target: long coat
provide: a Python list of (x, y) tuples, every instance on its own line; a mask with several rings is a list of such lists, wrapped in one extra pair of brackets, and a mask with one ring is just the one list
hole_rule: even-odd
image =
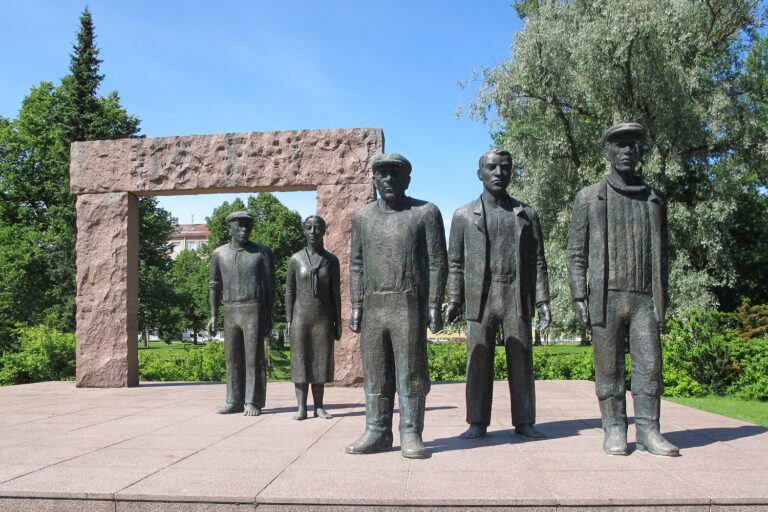
[[(449, 273), (447, 286), (449, 303), (466, 304), (465, 311), (468, 320), (479, 321), (482, 317), (483, 306), (490, 286), (488, 268), (486, 216), (482, 200), (478, 198), (456, 210), (452, 220), (448, 256)], [(549, 291), (547, 265), (545, 260), (542, 234), (538, 215), (533, 208), (511, 197), (513, 207), (512, 212), (516, 217), (515, 230), (516, 252), (515, 259), (519, 285), (515, 291), (519, 293), (520, 317), (533, 317), (536, 304), (549, 301)]]
[[(603, 325), (605, 321), (606, 301), (608, 287), (607, 248), (608, 244), (607, 221), (607, 179), (602, 179), (597, 183), (584, 188), (576, 196), (571, 219), (567, 256), (567, 263), (571, 295), (574, 300), (588, 299), (590, 320), (593, 325)], [(668, 241), (665, 197), (657, 190), (648, 185), (649, 193), (648, 201), (651, 223), (652, 270), (652, 291), (655, 310), (659, 323), (663, 322), (668, 299)], [(586, 276), (589, 268), (589, 280)]]

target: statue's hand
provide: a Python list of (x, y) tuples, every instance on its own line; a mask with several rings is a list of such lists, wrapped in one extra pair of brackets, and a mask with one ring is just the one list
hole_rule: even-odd
[(288, 321), (286, 326), (285, 333), (285, 337), (290, 339), (291, 326), (291, 322), (289, 321)]
[(429, 327), (432, 333), (437, 333), (443, 329), (443, 321), (440, 309), (439, 307), (432, 307), (429, 311)]
[(342, 332), (342, 328), (340, 318), (339, 320), (335, 322), (334, 329), (334, 339), (338, 341), (341, 337)]
[(352, 332), (356, 333), (360, 333), (361, 329), (361, 325), (363, 312), (362, 308), (353, 308), (349, 322), (349, 327)]
[(585, 329), (591, 329), (588, 307), (588, 303), (587, 299), (582, 299), (580, 300), (574, 300), (574, 310), (576, 317), (579, 322)]
[(206, 326), (206, 329), (211, 337), (214, 337), (217, 331), (216, 328), (217, 322), (217, 318), (213, 315), (210, 320)]
[(449, 325), (454, 323), (461, 316), (462, 312), (462, 307), (460, 304), (451, 302), (448, 306), (446, 313), (446, 323)]
[(540, 332), (546, 331), (551, 323), (551, 313), (548, 304), (544, 302), (538, 305), (538, 313), (539, 321), (537, 325), (537, 330)]

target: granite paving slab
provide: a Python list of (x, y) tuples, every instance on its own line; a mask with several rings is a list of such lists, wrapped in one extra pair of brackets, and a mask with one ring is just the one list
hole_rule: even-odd
[(428, 398), (424, 440), (431, 456), (425, 460), (404, 460), (399, 453), (399, 434), (395, 430), (393, 451), (367, 456), (346, 455), (342, 449), (364, 431), (363, 388), (329, 387), (326, 391), (327, 408), (334, 418), (294, 421), (295, 397), (292, 383), (269, 383), (267, 407), (261, 417), (215, 414), (225, 394), (223, 383), (149, 383), (126, 389), (77, 389), (72, 382), (53, 382), (0, 388), (0, 510), (158, 511), (226, 512), (308, 510), (454, 511), (471, 509), (549, 512), (609, 512), (768, 512), (768, 431), (761, 427), (667, 402), (662, 405), (662, 431), (681, 448), (682, 457), (664, 458), (634, 451), (635, 427), (629, 427), (630, 456), (611, 457), (601, 454), (602, 433), (593, 383), (585, 381), (541, 381), (537, 382), (538, 426), (548, 437), (532, 441), (513, 434), (507, 383), (497, 381), (489, 433), (483, 439), (467, 440), (458, 437), (465, 429), (464, 383), (435, 383)]

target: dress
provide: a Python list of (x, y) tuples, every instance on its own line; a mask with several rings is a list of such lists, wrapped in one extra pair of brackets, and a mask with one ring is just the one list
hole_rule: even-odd
[(306, 248), (292, 255), (288, 265), (286, 291), (286, 317), (291, 323), (290, 339), (291, 355), (291, 380), (295, 383), (321, 383), (332, 382), (334, 378), (334, 339), (335, 325), (341, 321), (340, 282), (340, 269), (338, 259), (332, 254), (324, 250), (317, 255), (310, 255)]

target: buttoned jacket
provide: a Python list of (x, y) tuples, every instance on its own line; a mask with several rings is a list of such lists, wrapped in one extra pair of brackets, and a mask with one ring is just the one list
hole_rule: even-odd
[[(604, 325), (608, 287), (608, 262), (607, 249), (608, 245), (607, 214), (607, 182), (604, 177), (597, 183), (582, 189), (576, 196), (570, 225), (567, 255), (567, 263), (570, 289), (573, 300), (588, 300), (591, 325)], [(655, 310), (659, 322), (663, 322), (668, 300), (668, 241), (665, 197), (657, 190), (647, 185), (649, 193), (647, 201), (651, 226), (652, 268), (652, 292)]]
[[(464, 306), (467, 320), (480, 321), (490, 285), (490, 273), (487, 267), (489, 261), (488, 252), (489, 243), (485, 209), (480, 197), (456, 210), (452, 219), (448, 255), (449, 276), (448, 277), (448, 301)], [(548, 271), (544, 253), (543, 239), (538, 215), (533, 208), (511, 197), (512, 211), (508, 213), (515, 216), (514, 240), (516, 277), (509, 282), (512, 292), (518, 294), (519, 313), (521, 317), (532, 317), (537, 304), (549, 301)]]

